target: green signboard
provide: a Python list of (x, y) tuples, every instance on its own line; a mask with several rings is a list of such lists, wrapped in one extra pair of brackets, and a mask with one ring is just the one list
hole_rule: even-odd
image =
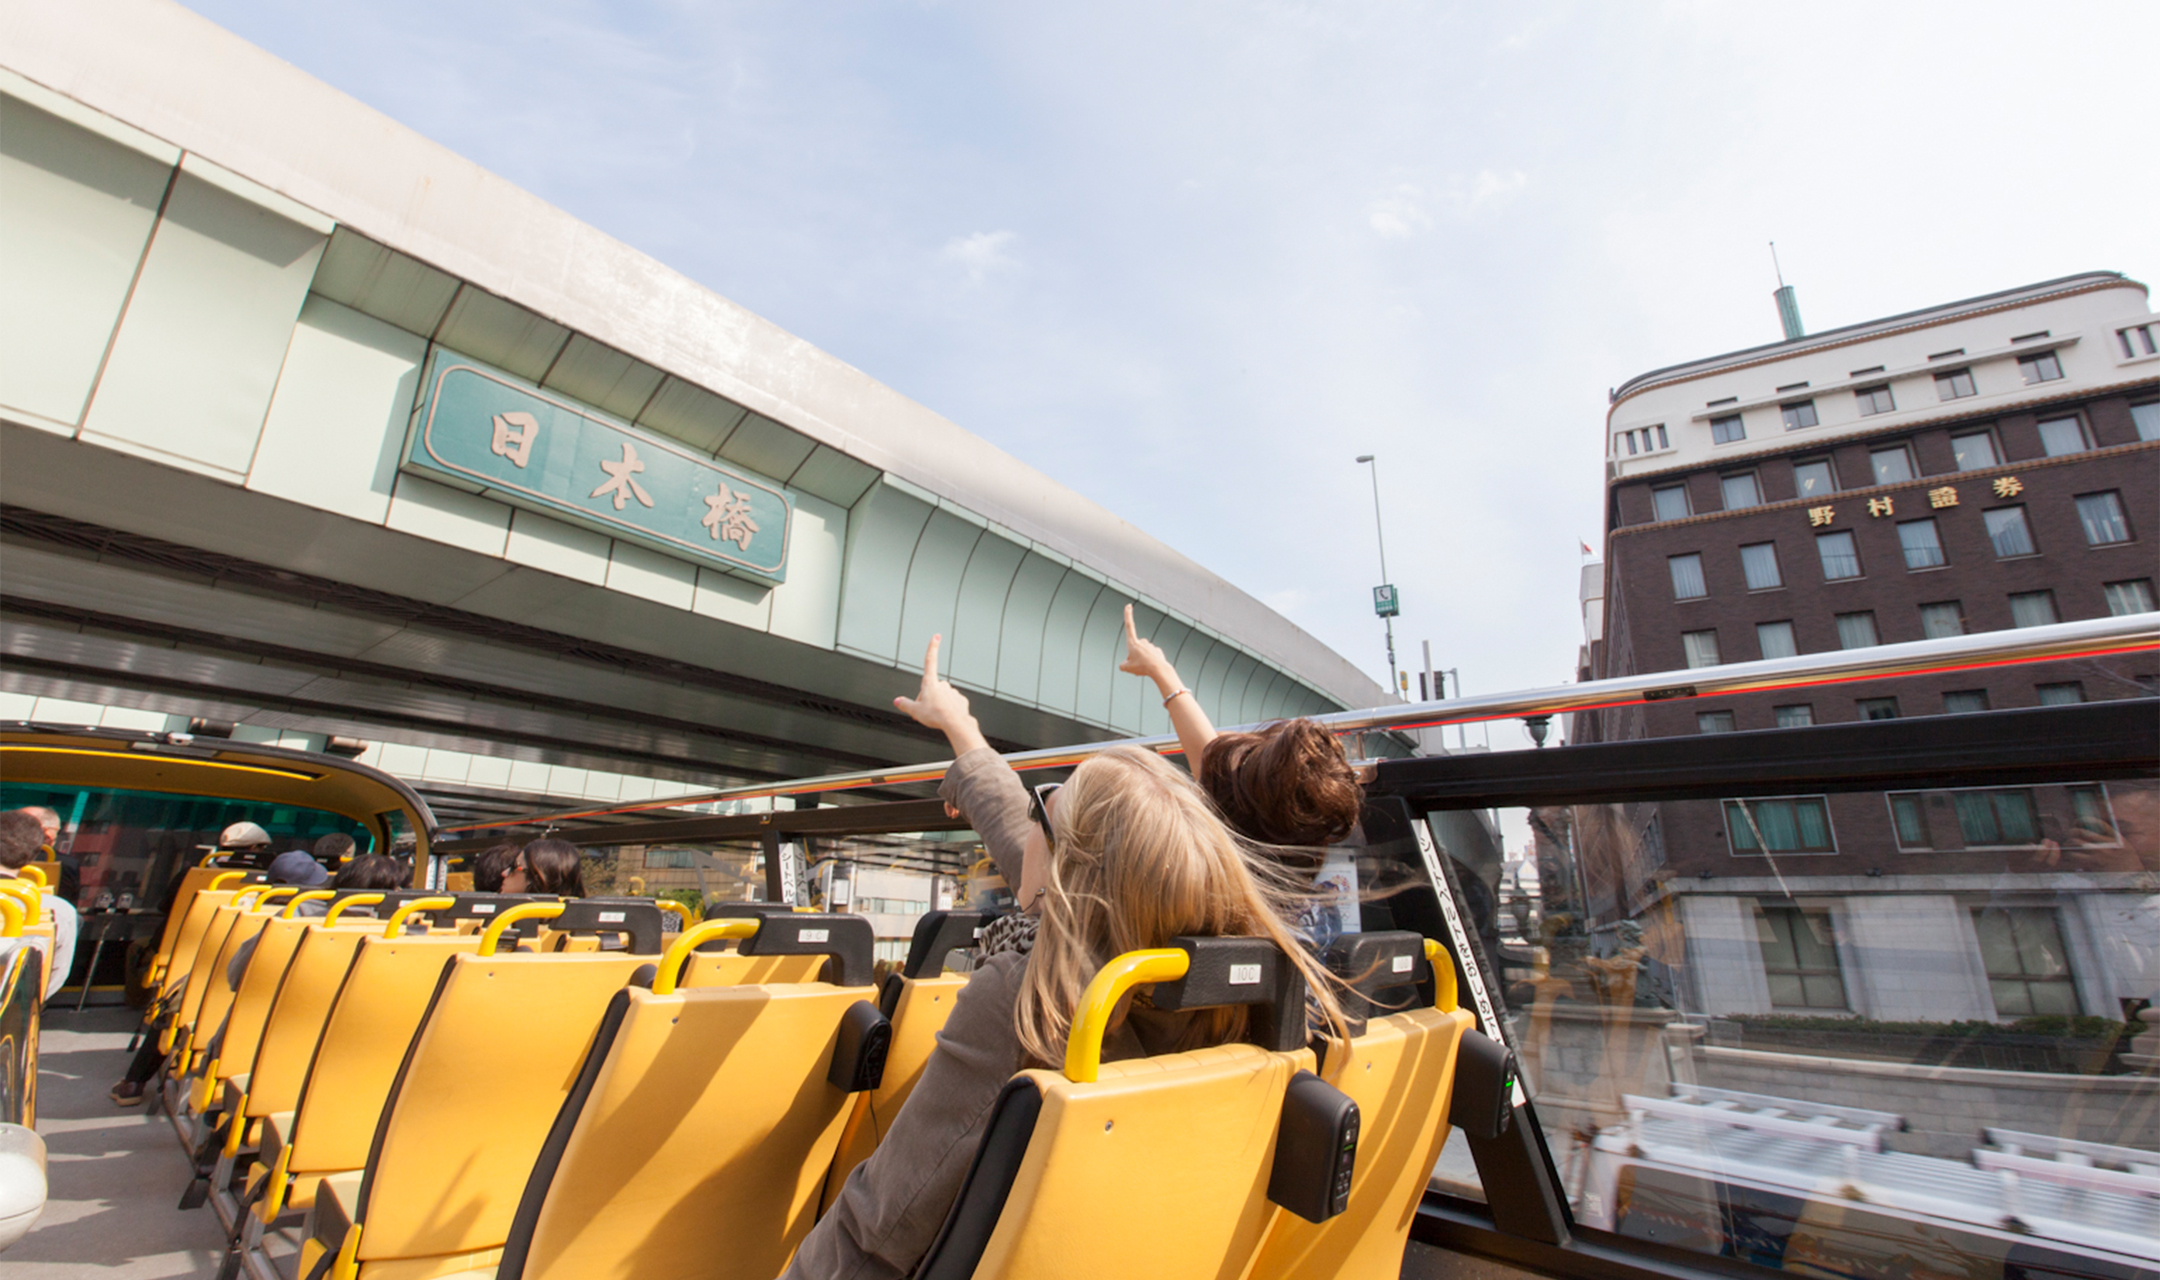
[(785, 576), (791, 505), (783, 490), (740, 473), (678, 443), (623, 425), (464, 357), (440, 349), (431, 360), (420, 418), (405, 448), (404, 469), (469, 488), (477, 486), (507, 502), (544, 511), (677, 556), (781, 582)]

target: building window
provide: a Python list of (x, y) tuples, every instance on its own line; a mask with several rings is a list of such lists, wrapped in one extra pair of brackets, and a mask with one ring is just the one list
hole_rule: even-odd
[(1958, 636), (1966, 633), (1966, 626), (1960, 602), (1956, 601), (1924, 603), (1919, 606), (1924, 638), (1932, 639)]
[(1989, 697), (1984, 689), (1945, 692), (1943, 696), (1945, 714), (1956, 715), (1986, 712), (1990, 709)]
[(1771, 543), (1742, 545), (1740, 551), (1747, 588), (1752, 591), (1774, 589), (1783, 586), (1775, 545)]
[(1894, 411), (1895, 405), (1891, 390), (1887, 383), (1856, 390), (1855, 394), (1860, 416), (1870, 416)]
[(2089, 545), (2097, 546), (2128, 542), (2131, 537), (2117, 492), (2083, 495), (2076, 498), (2076, 507)]
[(2037, 426), (2045, 454), (2050, 457), (2070, 455), (2085, 451), (2090, 447), (2080, 418), (2072, 416), (2040, 421)]
[(2021, 357), (2018, 362), (2020, 373), (2026, 385), (2034, 385), (2042, 382), (2062, 379), (2063, 374), (2057, 353), (2052, 350)]
[(1698, 712), (1698, 732), (1705, 734), (1727, 733), (1736, 732), (1735, 714), (1731, 711)]
[(1960, 471), (1970, 471), (1999, 465), (2000, 459), (1991, 434), (1982, 432), (1953, 436), (1951, 441), (1956, 469)]
[(2014, 593), (2009, 596), (2013, 628), (2024, 628), (2050, 625), (2060, 621), (2051, 589), (2031, 592)]
[(1835, 939), (1828, 913), (1805, 911), (1796, 907), (1757, 907), (1756, 928), (1771, 1001), (1774, 1008), (1841, 1010), (1848, 1009)]
[(1761, 504), (1760, 490), (1755, 473), (1721, 476), (1720, 483), (1724, 508), (1731, 511)]
[(2038, 704), (2042, 706), (2071, 705), (2080, 704), (2086, 701), (2081, 681), (2070, 681), (2035, 685)]
[(1762, 658), (1767, 659), (1792, 657), (1798, 655), (1792, 623), (1787, 621), (1758, 624), (1756, 628)]
[(1692, 668), (1708, 667), (1718, 665), (1720, 660), (1716, 632), (1712, 630), (1684, 632), (1682, 638), (1687, 667)]
[(2152, 611), (2155, 609), (2155, 597), (2152, 579), (2141, 579), (2107, 583), (2103, 588), (2111, 617)]
[(2160, 440), (2160, 402), (2148, 402), (2131, 406), (2131, 413), (2138, 439), (2142, 441)]
[(2037, 554), (2022, 507), (2009, 507), (1984, 511), (1983, 517), (1985, 527), (1998, 559)]
[(1736, 414), (1713, 418), (1710, 423), (1714, 444), (1722, 444), (1730, 443), (1746, 438), (1742, 417)]
[(1927, 850), (1935, 847), (1923, 797), (1920, 793), (1893, 793), (1888, 796), (1898, 847), (1902, 850)]
[(2047, 1015), (2076, 1016), (2080, 1011), (2074, 980), (2055, 910), (2043, 907), (1974, 908), (1973, 920), (1997, 1016), (2007, 1018)]
[(2073, 835), (2080, 843), (2088, 845), (2121, 844), (2120, 834), (2114, 823), (2104, 787), (2096, 784), (2066, 787), (2066, 793), (2071, 803)]
[[(1655, 452), (1669, 447), (1669, 440), (1664, 425), (1660, 425), (1624, 431), (1615, 440), (1624, 442), (1630, 456)], [(1615, 453), (1617, 457), (1619, 443), (1615, 444)]]
[(1791, 704), (1774, 707), (1776, 727), (1783, 728), (1809, 727), (1814, 724), (1811, 704)]
[(1871, 610), (1836, 615), (1836, 625), (1841, 649), (1855, 649), (1875, 646), (1880, 643), (1875, 622), (1875, 615)]
[(1947, 401), (1976, 395), (1976, 388), (1970, 368), (1963, 368), (1935, 374), (1935, 383), (1940, 400)]
[(1699, 553), (1668, 557), (1668, 563), (1676, 601), (1701, 598), (1708, 594)]
[(1852, 533), (1841, 531), (1818, 535), (1816, 539), (1819, 557), (1826, 581), (1861, 577), (1861, 567)]
[(1906, 482), (1915, 478), (1915, 472), (1909, 450), (1903, 445), (1871, 450), (1870, 457), (1875, 483), (1880, 485)]
[(1898, 532), (1906, 566), (1910, 571), (1944, 566), (1946, 559), (1940, 542), (1936, 521), (1930, 518), (1898, 524)]
[(1815, 405), (1812, 400), (1808, 400), (1781, 405), (1781, 415), (1784, 427), (1787, 431), (1816, 426), (1819, 421)]
[(1806, 499), (1828, 496), (1836, 490), (1835, 478), (1830, 460), (1824, 459), (1815, 459), (1794, 463), (1794, 474), (1797, 496)]
[(1882, 697), (1856, 700), (1856, 713), (1859, 719), (1866, 721), (1900, 719), (1897, 701), (1894, 697)]
[(1951, 795), (1964, 843), (1968, 848), (1986, 846), (2000, 847), (2031, 846), (2039, 842), (2039, 827), (2030, 790), (2012, 789), (1958, 791)]
[(1682, 484), (1653, 489), (1654, 516), (1659, 521), (1682, 519), (1691, 514), (1686, 487)]
[(1820, 797), (1726, 800), (1724, 806), (1730, 844), (1735, 854), (1786, 853), (1835, 853), (1825, 801)]
[(2117, 331), (2118, 341), (2124, 359), (2131, 359), (2160, 353), (2160, 346), (2156, 346), (2155, 324), (2145, 324), (2125, 328)]

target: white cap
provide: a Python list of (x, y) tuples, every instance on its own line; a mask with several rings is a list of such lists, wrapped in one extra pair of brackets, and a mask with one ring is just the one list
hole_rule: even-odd
[(262, 827), (251, 821), (242, 821), (230, 825), (223, 830), (215, 847), (222, 849), (239, 849), (263, 846), (271, 843), (271, 838)]

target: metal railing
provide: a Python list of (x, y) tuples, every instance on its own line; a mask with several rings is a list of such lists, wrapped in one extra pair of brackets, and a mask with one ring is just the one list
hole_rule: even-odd
[[(1675, 671), (1648, 673), (1540, 689), (1345, 711), (1311, 718), (1339, 736), (1374, 731), (1399, 731), (1626, 707), (1678, 699), (1717, 697), (2160, 650), (2160, 611), (2140, 614)], [(738, 800), (809, 795), (937, 781), (953, 762), (941, 760), (833, 774), (778, 783), (750, 784), (658, 800), (550, 812), (448, 828), (443, 834), (540, 825)], [(1132, 746), (1171, 755), (1182, 751), (1175, 736), (1165, 734), (1024, 751), (1005, 757), (1017, 771), (1070, 767), (1113, 747)], [(1224, 731), (1260, 728), (1255, 724), (1225, 727)]]

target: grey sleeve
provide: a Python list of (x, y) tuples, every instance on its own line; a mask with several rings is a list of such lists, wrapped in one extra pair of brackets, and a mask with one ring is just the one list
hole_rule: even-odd
[(904, 1280), (923, 1259), (956, 1199), (999, 1092), (1022, 1065), (1012, 1019), (1025, 957), (1005, 954), (985, 963), (965, 985), (918, 1083), (872, 1156), (852, 1171), (832, 1210), (811, 1230), (791, 1262), (782, 1280)]
[(983, 840), (1005, 881), (1018, 894), (1025, 836), (1031, 822), (1029, 793), (1015, 772), (993, 749), (979, 748), (958, 758), (947, 772), (939, 790), (940, 797), (959, 810)]

